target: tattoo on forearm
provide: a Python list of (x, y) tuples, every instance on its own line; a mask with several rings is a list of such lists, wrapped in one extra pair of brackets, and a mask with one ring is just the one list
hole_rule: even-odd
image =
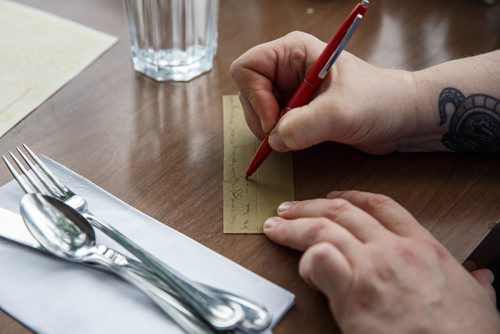
[(443, 126), (447, 120), (447, 107), (449, 104), (453, 108), (450, 114), (449, 131), (442, 137), (442, 142), (445, 146), (454, 151), (461, 152), (500, 153), (500, 100), (488, 95), (480, 94), (475, 94), (465, 97), (458, 89), (452, 88), (446, 88), (440, 93), (439, 100), (439, 106), (440, 126)]

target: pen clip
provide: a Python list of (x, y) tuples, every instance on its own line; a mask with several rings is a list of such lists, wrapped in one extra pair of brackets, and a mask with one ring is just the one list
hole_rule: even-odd
[(363, 17), (361, 14), (358, 14), (352, 23), (336, 49), (318, 75), (319, 79), (324, 79), (326, 76), (330, 68), (336, 60), (353, 34), (360, 22)]

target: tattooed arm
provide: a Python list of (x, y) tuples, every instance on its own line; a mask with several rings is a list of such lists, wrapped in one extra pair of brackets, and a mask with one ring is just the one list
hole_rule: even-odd
[(448, 62), (417, 72), (379, 68), (369, 64), (347, 52), (343, 52), (323, 82), (319, 93), (308, 105), (292, 110), (285, 115), (275, 127), (281, 106), (285, 104), (323, 48), (325, 44), (311, 35), (299, 32), (294, 32), (280, 39), (254, 47), (232, 63), (231, 72), (240, 90), (240, 97), (248, 126), (260, 139), (274, 128), (270, 135), (270, 144), (276, 151), (298, 150), (326, 141), (335, 141), (351, 145), (367, 153), (380, 154), (396, 151), (457, 151), (500, 152), (500, 131), (499, 105), (500, 93), (500, 51)]
[[(478, 56), (456, 60), (432, 67), (415, 73), (420, 99), (427, 102), (419, 106), (419, 112), (422, 116), (422, 128), (426, 128), (431, 134), (430, 139), (435, 133), (439, 138), (439, 143), (434, 147), (439, 150), (447, 150), (467, 152), (500, 153), (500, 50)], [(425, 150), (425, 139), (421, 144)], [(423, 133), (422, 138), (427, 137)], [(435, 128), (439, 125), (439, 129)]]

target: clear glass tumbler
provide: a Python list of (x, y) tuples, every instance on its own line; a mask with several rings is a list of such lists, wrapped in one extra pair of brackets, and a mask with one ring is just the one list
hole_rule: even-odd
[(213, 65), (213, 58), (216, 52), (218, 35), (217, 30), (219, 0), (124, 0), (130, 37), (131, 52), (134, 69), (158, 81), (187, 81), (211, 69)]

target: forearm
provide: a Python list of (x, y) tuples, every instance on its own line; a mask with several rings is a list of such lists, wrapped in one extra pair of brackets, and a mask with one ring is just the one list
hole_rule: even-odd
[(401, 140), (398, 144), (398, 150), (403, 151), (449, 151), (495, 153), (500, 153), (500, 50), (477, 56), (451, 61), (414, 73), (415, 81), (415, 120), (418, 130), (415, 135)]

